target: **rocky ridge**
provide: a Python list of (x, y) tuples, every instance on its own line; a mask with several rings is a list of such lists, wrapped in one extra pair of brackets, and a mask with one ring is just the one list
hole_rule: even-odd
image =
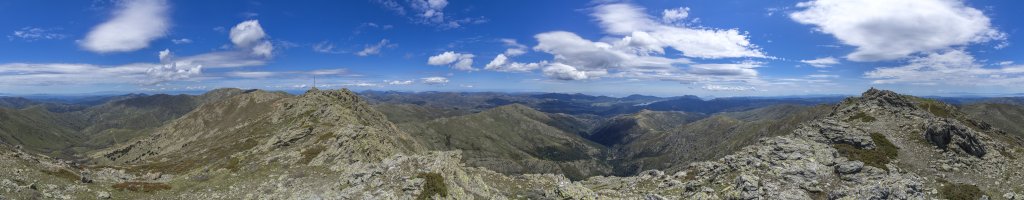
[[(34, 162), (47, 158), (3, 151), (0, 174), (0, 195), (18, 199), (42, 196), (49, 198), (87, 198), (106, 197), (132, 199), (138, 198), (259, 199), (410, 199), (414, 198), (469, 199), (913, 199), (948, 198), (952, 195), (978, 195), (967, 197), (997, 199), (1020, 199), (1024, 184), (1022, 172), (1024, 151), (1018, 146), (999, 140), (998, 131), (982, 123), (959, 117), (955, 108), (931, 109), (931, 102), (887, 91), (871, 89), (860, 97), (850, 98), (835, 106), (831, 115), (802, 124), (790, 134), (762, 139), (757, 143), (718, 160), (690, 164), (686, 169), (672, 174), (651, 169), (630, 177), (593, 177), (580, 181), (571, 181), (562, 175), (546, 174), (506, 175), (482, 168), (464, 166), (460, 151), (421, 151), (416, 144), (388, 141), (403, 141), (401, 132), (390, 132), (387, 121), (376, 120), (371, 109), (364, 109), (357, 97), (344, 91), (311, 91), (300, 97), (279, 96), (260, 92), (226, 101), (228, 105), (248, 103), (271, 111), (222, 128), (232, 133), (244, 133), (231, 128), (249, 126), (267, 121), (280, 125), (251, 148), (235, 152), (230, 157), (249, 156), (240, 163), (252, 163), (233, 170), (230, 165), (209, 165), (167, 175), (131, 174), (132, 170), (106, 167), (76, 169), (60, 162)], [(191, 148), (148, 141), (147, 148), (156, 151), (131, 150), (110, 161), (141, 164), (159, 162)], [(225, 111), (217, 115), (191, 113), (169, 125), (183, 127), (233, 118), (231, 106), (222, 105), (201, 109), (193, 112)], [(49, 165), (53, 163), (95, 182), (71, 181), (57, 183), (56, 175), (45, 173), (15, 173), (16, 170)], [(110, 186), (128, 181), (142, 181), (165, 184), (170, 188), (149, 192), (111, 190)], [(301, 164), (302, 149), (336, 142), (340, 151), (362, 155), (322, 153)], [(335, 121), (333, 128), (312, 128), (312, 133), (304, 133), (301, 125), (309, 123), (306, 113)], [(318, 142), (314, 137), (328, 132), (338, 135)], [(368, 146), (398, 149), (361, 152)], [(273, 145), (281, 141), (291, 141), (287, 146)], [(33, 177), (39, 184), (27, 184)], [(203, 141), (198, 139), (185, 139), (192, 142)], [(951, 195), (948, 191), (963, 191)]]

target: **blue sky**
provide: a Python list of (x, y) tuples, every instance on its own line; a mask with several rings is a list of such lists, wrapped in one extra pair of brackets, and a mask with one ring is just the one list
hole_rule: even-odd
[(137, 0), (53, 1), (0, 1), (0, 67), (0, 94), (202, 91), (222, 87), (292, 90), (310, 87), (314, 75), (319, 87), (365, 90), (432, 91), (571, 92), (620, 96), (634, 93), (667, 96), (693, 94), (703, 96), (757, 96), (859, 93), (872, 86), (920, 95), (992, 94), (997, 95), (1024, 93), (1024, 62), (1020, 40), (1024, 3), (1013, 1), (904, 0), (898, 1), (854, 0), (772, 1), (516, 1), (374, 0), (336, 1), (181, 1)]

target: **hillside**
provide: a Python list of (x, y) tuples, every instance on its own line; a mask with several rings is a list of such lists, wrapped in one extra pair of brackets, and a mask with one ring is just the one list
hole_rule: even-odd
[(0, 108), (0, 143), (18, 146), (32, 152), (41, 153), (53, 156), (67, 156), (75, 154), (68, 149), (79, 144), (78, 142), (83, 139), (73, 127), (81, 126), (82, 122), (78, 121), (73, 118), (69, 118), (58, 113), (53, 113), (40, 106), (28, 107), (30, 108), (20, 109)]
[[(460, 144), (463, 136), (482, 144), (468, 151), (435, 151), (448, 145), (436, 136), (427, 141), (413, 133), (405, 133), (351, 92), (312, 90), (300, 96), (261, 91), (249, 91), (199, 108), (157, 129), (154, 134), (94, 156), (101, 165), (76, 166), (0, 144), (0, 195), (12, 198), (82, 198), (111, 197), (119, 199), (317, 199), (509, 199), (934, 199), (1017, 198), (1024, 189), (1024, 147), (1006, 140), (1009, 136), (949, 105), (930, 100), (873, 89), (829, 108), (781, 105), (740, 112), (720, 113), (667, 130), (662, 134), (644, 134), (628, 144), (657, 147), (656, 143), (705, 145), (709, 147), (736, 147), (738, 151), (699, 149), (724, 155), (710, 160), (667, 166), (668, 171), (646, 170), (629, 177), (595, 176), (576, 181), (563, 174), (508, 174), (470, 165), (490, 148), (512, 153), (529, 152), (516, 146), (561, 144), (572, 148), (581, 137), (550, 123), (552, 116), (521, 105), (508, 105), (478, 113), (431, 120), (438, 133), (423, 134), (435, 129), (423, 129), (422, 135), (452, 134), (452, 144)], [(677, 156), (696, 151), (680, 151), (665, 159), (685, 160)], [(486, 130), (512, 130), (530, 134), (513, 134)], [(718, 132), (689, 132), (685, 130), (727, 130)], [(730, 144), (734, 141), (750, 141), (750, 145)], [(649, 135), (664, 135), (655, 139), (642, 139)], [(508, 157), (492, 155), (498, 162)], [(595, 154), (557, 154), (591, 156)], [(512, 144), (501, 141), (529, 142)]]
[(971, 118), (978, 119), (985, 122), (1010, 134), (1020, 138), (1024, 138), (1024, 125), (1021, 121), (1024, 117), (1024, 104), (983, 103), (975, 103), (962, 106), (961, 108), (964, 113), (968, 114)]
[(552, 173), (565, 174), (571, 178), (580, 179), (594, 175), (608, 174), (611, 168), (603, 164), (602, 159), (605, 148), (581, 137), (575, 132), (584, 128), (578, 123), (573, 123), (572, 118), (560, 115), (550, 115), (519, 104), (512, 104), (484, 111), (479, 113), (461, 116), (431, 120), (423, 123), (408, 123), (400, 124), (401, 129), (407, 132), (431, 150), (462, 150), (465, 163), (471, 166), (479, 166), (500, 172), (517, 174), (532, 173)]

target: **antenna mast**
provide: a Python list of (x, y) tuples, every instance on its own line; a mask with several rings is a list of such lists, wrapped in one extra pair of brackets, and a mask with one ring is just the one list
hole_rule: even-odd
[(313, 82), (312, 89), (316, 89), (316, 77), (314, 73), (313, 78)]

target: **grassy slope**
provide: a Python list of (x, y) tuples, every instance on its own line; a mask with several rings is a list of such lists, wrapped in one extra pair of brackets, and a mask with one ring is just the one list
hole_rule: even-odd
[[(567, 132), (562, 129), (572, 129), (570, 124), (558, 123), (549, 115), (518, 104), (514, 104), (496, 108), (475, 114), (455, 117), (438, 119), (423, 123), (406, 123), (399, 126), (429, 148), (437, 150), (463, 150), (466, 162), (471, 165), (482, 166), (501, 172), (512, 173), (528, 173), (559, 172), (568, 173), (593, 174), (592, 170), (602, 169), (581, 169), (570, 163), (591, 162), (601, 156), (603, 149), (600, 145), (590, 142), (576, 134)], [(592, 168), (603, 168), (598, 164), (591, 164)], [(559, 118), (565, 120), (564, 115)]]

